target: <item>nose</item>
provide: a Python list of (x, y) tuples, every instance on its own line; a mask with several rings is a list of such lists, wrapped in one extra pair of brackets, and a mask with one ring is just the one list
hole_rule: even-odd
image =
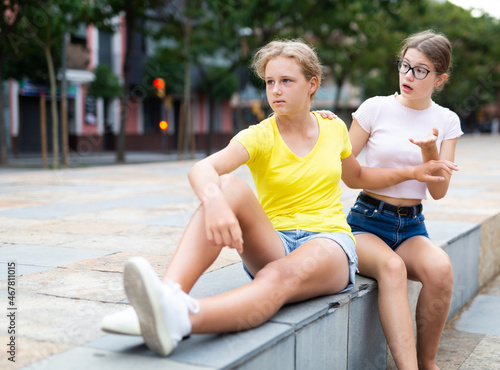
[(275, 83), (277, 84), (274, 84), (273, 89), (273, 94), (278, 95), (282, 94), (281, 93), (281, 87), (279, 83)]
[(411, 68), (410, 68), (405, 75), (405, 78), (413, 79), (414, 77), (413, 73), (413, 69)]

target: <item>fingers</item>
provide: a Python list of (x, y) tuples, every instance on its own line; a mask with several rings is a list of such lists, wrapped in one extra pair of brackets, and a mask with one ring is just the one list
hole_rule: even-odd
[(446, 160), (441, 160), (437, 161), (430, 161), (423, 165), (427, 168), (424, 170), (423, 182), (441, 182), (446, 180), (446, 178), (440, 175), (433, 175), (433, 173), (440, 171), (444, 171), (450, 175), (452, 175), (453, 171), (458, 171), (459, 169), (457, 164), (453, 162)]
[(320, 110), (322, 111), (317, 111), (321, 116), (322, 118), (333, 119), (337, 118), (337, 117), (333, 112), (326, 110)]
[(238, 222), (229, 225), (225, 225), (221, 227), (217, 227), (211, 230), (207, 228), (207, 238), (209, 242), (215, 246), (222, 247), (227, 246), (227, 247), (236, 249), (239, 254), (243, 253), (243, 242), (241, 229)]
[(440, 169), (442, 169), (449, 173), (450, 174), (452, 174), (452, 171), (458, 171), (459, 169), (458, 165), (456, 163), (446, 160), (442, 160), (444, 161), (437, 161), (436, 163)]
[(409, 141), (414, 144), (421, 147), (431, 144), (435, 143), (436, 142), (438, 137), (439, 131), (438, 129), (434, 127), (429, 135), (425, 138), (420, 140), (416, 140), (412, 138), (409, 138)]

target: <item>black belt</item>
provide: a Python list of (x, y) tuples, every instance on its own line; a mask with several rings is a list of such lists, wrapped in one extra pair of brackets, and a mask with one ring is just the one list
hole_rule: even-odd
[(358, 199), (373, 206), (380, 208), (382, 203), (382, 209), (396, 213), (402, 216), (411, 216), (422, 213), (423, 208), (422, 203), (414, 206), (407, 206), (399, 207), (385, 202), (370, 196), (363, 192), (361, 192), (358, 197)]

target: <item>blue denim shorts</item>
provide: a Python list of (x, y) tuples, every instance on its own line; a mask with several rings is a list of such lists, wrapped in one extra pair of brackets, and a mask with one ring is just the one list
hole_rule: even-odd
[(362, 200), (358, 197), (347, 217), (347, 221), (351, 228), (353, 234), (369, 233), (377, 236), (385, 242), (389, 247), (395, 251), (402, 243), (415, 236), (420, 236), (429, 237), (424, 223), (425, 219), (424, 215), (420, 211), (410, 215), (401, 215), (394, 211), (388, 210), (383, 206), (388, 204), (382, 201), (378, 207)]
[[(346, 288), (339, 293), (345, 292), (353, 287), (355, 282), (355, 275), (358, 270), (358, 260), (355, 247), (355, 244), (352, 238), (347, 234), (339, 232), (332, 233), (322, 232), (313, 232), (301, 230), (288, 230), (284, 231), (277, 231), (278, 234), (283, 244), (287, 256), (289, 254), (302, 245), (310, 240), (317, 238), (324, 238), (332, 240), (341, 246), (348, 258), (349, 262), (349, 282)], [(250, 278), (253, 279), (253, 277), (243, 263), (243, 268)]]

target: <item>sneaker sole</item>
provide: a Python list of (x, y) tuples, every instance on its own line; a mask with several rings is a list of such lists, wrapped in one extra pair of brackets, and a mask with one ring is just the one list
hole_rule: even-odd
[(121, 327), (117, 326), (116, 327), (112, 326), (101, 325), (101, 330), (108, 333), (115, 334), (133, 336), (141, 336), (141, 332), (139, 328), (139, 330), (134, 330), (130, 328)]
[(174, 345), (170, 336), (168, 328), (164, 319), (159, 299), (155, 287), (155, 282), (158, 278), (147, 261), (142, 258), (134, 257), (126, 263), (124, 271), (124, 281), (125, 291), (130, 302), (136, 311), (138, 316), (142, 335), (148, 347), (156, 353), (162, 356), (166, 356), (172, 352)]

